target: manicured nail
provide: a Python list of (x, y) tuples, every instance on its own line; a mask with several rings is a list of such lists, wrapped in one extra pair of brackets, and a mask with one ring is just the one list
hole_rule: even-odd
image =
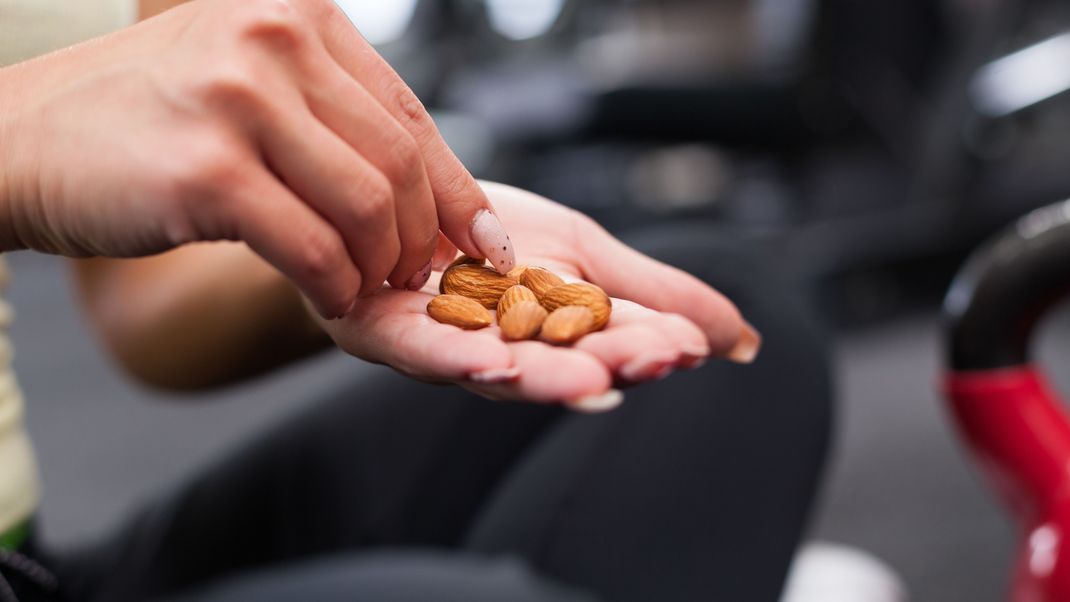
[(469, 380), (482, 384), (494, 384), (516, 380), (520, 375), (520, 369), (516, 367), (508, 368), (497, 368), (474, 372), (469, 375)]
[(644, 354), (620, 368), (620, 375), (626, 380), (637, 382), (663, 377), (670, 373), (673, 365), (676, 361), (676, 354), (660, 353)]
[(343, 313), (327, 318), (330, 320), (338, 320), (343, 318), (347, 316), (355, 307), (359, 299), (354, 299)]
[(511, 241), (497, 217), (488, 210), (484, 209), (478, 212), (472, 221), (471, 228), (472, 239), (480, 251), (489, 261), (494, 269), (503, 274), (515, 267), (515, 254)]
[(762, 342), (762, 337), (755, 328), (748, 323), (744, 322), (741, 332), (740, 339), (732, 349), (727, 353), (727, 359), (734, 362), (742, 364), (748, 364), (753, 362), (757, 356), (760, 350)]
[(711, 351), (708, 345), (684, 345), (681, 350), (682, 354), (693, 357), (708, 357)]
[(430, 277), (432, 269), (432, 265), (429, 260), (428, 263), (408, 280), (405, 286), (407, 290), (415, 291), (419, 290), (426, 284)]
[(606, 412), (618, 407), (622, 403), (624, 398), (623, 393), (619, 390), (611, 389), (602, 394), (585, 397), (567, 403), (568, 407), (576, 411), (586, 413), (597, 413)]
[(686, 369), (696, 369), (701, 367), (706, 364), (707, 359), (710, 354), (710, 350), (708, 346), (703, 345), (701, 346), (683, 346), (679, 367)]
[(432, 267), (434, 271), (443, 271), (447, 269), (453, 261), (454, 257), (451, 257), (447, 254), (442, 254), (436, 253), (433, 259), (433, 265)]
[(434, 245), (435, 250), (432, 257), (432, 269), (435, 271), (443, 271), (448, 268), (453, 259), (456, 254), (456, 249), (451, 245), (447, 245), (447, 249), (452, 249), (452, 252), (442, 249), (439, 245), (442, 235), (440, 231), (435, 234)]
[(687, 357), (680, 364), (682, 368), (691, 370), (701, 368), (707, 363), (707, 359), (704, 357)]

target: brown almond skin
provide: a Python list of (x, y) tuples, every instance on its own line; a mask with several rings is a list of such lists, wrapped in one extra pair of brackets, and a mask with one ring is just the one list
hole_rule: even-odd
[(464, 254), (460, 254), (447, 268), (448, 269), (460, 265), (485, 265), (486, 259), (479, 259), (468, 256)]
[(512, 341), (533, 339), (538, 333), (549, 313), (535, 300), (522, 300), (512, 306), (506, 314), (499, 314), (499, 325), (504, 339)]
[(532, 301), (538, 303), (538, 299), (534, 292), (522, 285), (517, 284), (511, 287), (504, 292), (498, 302), (497, 309), (499, 322), (511, 307), (520, 302), (527, 301)]
[(542, 324), (540, 339), (549, 343), (559, 345), (572, 343), (590, 332), (594, 331), (595, 318), (593, 312), (585, 306), (572, 305), (560, 307), (548, 315)]
[(515, 280), (500, 274), (491, 268), (481, 265), (461, 264), (447, 269), (443, 274), (440, 284), (440, 292), (444, 294), (451, 294), (460, 295), (475, 300), (487, 309), (495, 309), (501, 297), (507, 289), (517, 284)]
[(520, 276), (519, 282), (533, 291), (540, 300), (546, 292), (558, 286), (565, 284), (560, 277), (546, 269), (532, 266), (523, 271)]
[(490, 312), (476, 301), (459, 295), (444, 294), (436, 296), (427, 304), (427, 313), (438, 322), (455, 326), (468, 330), (475, 330), (489, 326), (493, 320)]
[(600, 330), (607, 324), (611, 313), (611, 302), (608, 296), (601, 288), (593, 284), (585, 282), (575, 282), (555, 287), (539, 297), (540, 301), (545, 308), (552, 313), (560, 307), (575, 305), (585, 306), (590, 309), (594, 317), (594, 330)]

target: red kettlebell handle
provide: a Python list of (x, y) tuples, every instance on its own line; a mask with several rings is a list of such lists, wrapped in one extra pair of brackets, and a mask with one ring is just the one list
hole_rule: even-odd
[(1024, 531), (1012, 587), (1012, 599), (1016, 602), (1070, 601), (1070, 554), (1061, 554), (1070, 536), (1070, 425), (1061, 403), (1037, 368), (1029, 362), (1029, 342), (1036, 323), (1048, 309), (1070, 293), (1070, 200), (1032, 212), (973, 254), (953, 282), (944, 303), (948, 342), (947, 357), (948, 368), (942, 385), (960, 431), (989, 482), (1008, 505)]

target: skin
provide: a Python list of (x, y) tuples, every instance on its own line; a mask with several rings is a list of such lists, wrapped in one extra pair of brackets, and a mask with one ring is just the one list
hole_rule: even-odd
[[(264, 355), (264, 341), (273, 336), (301, 342), (288, 349), (289, 360), (332, 342), (354, 357), (386, 365), (420, 380), (459, 384), (489, 398), (565, 404), (606, 393), (613, 387), (664, 377), (667, 370), (692, 367), (708, 356), (729, 356), (738, 351), (748, 327), (733, 304), (696, 278), (632, 250), (582, 214), (525, 191), (497, 184), (482, 184), (520, 251), (522, 263), (546, 267), (568, 279), (582, 278), (602, 286), (613, 298), (614, 310), (606, 330), (588, 335), (571, 348), (554, 347), (537, 341), (503, 342), (496, 327), (471, 332), (435, 322), (426, 314), (426, 304), (437, 292), (438, 272), (420, 292), (387, 288), (360, 300), (352, 312), (341, 320), (325, 320), (301, 309), (296, 293), (276, 271), (240, 245), (203, 245), (180, 249), (158, 257), (135, 260), (92, 260), (78, 265), (80, 289), (94, 324), (124, 365), (144, 380), (159, 386), (187, 389), (220, 384), (278, 366), (278, 355)], [(257, 316), (269, 299), (281, 308), (271, 321)], [(218, 292), (224, 289), (230, 302), (220, 305)]]
[[(523, 263), (545, 267), (568, 279), (582, 278), (603, 287), (613, 300), (613, 314), (605, 330), (587, 335), (571, 348), (556, 347), (537, 341), (503, 342), (496, 327), (470, 332), (433, 321), (425, 312), (426, 303), (437, 293), (437, 281), (420, 291), (384, 290), (363, 301), (344, 320), (319, 323), (340, 348), (357, 357), (389, 365), (416, 378), (460, 384), (487, 397), (566, 403), (606, 393), (616, 383), (628, 384), (665, 375), (656, 370), (632, 372), (636, 366), (686, 367), (709, 355), (728, 356), (740, 344), (742, 334), (748, 327), (733, 304), (693, 276), (644, 256), (620, 242), (586, 216), (528, 192), (498, 184), (483, 184), (522, 255)], [(511, 368), (516, 375), (490, 383), (473, 382), (472, 376), (487, 372), (504, 374)]]
[[(351, 28), (321, 3), (249, 0), (250, 10), (223, 1), (234, 12), (200, 15), (204, 1), (163, 14), (148, 33), (113, 36), (92, 50), (47, 58), (16, 73), (0, 71), (0, 78), (28, 95), (46, 97), (39, 114), (73, 113), (59, 133), (81, 133), (76, 149), (97, 142), (128, 151), (85, 173), (66, 174), (50, 187), (72, 192), (33, 196), (27, 182), (72, 168), (62, 155), (18, 181), (0, 181), (6, 211), (23, 220), (0, 226), (0, 243), (74, 255), (141, 255), (193, 240), (238, 238), (244, 241), (187, 245), (142, 259), (91, 258), (74, 262), (78, 289), (91, 321), (122, 365), (147, 383), (171, 389), (205, 389), (255, 375), (335, 344), (356, 357), (387, 365), (422, 380), (456, 383), (491, 398), (570, 403), (606, 393), (611, 387), (662, 377), (671, 369), (694, 366), (707, 356), (736, 355), (741, 345), (756, 350), (754, 335), (731, 303), (696, 279), (627, 248), (586, 217), (534, 195), (500, 185), (484, 184), (485, 195), (449, 151), (413, 96), (370, 49), (352, 40)], [(407, 277), (430, 259), (444, 266), (458, 251), (481, 255), (467, 228), (474, 212), (492, 205), (527, 263), (600, 284), (614, 299), (614, 315), (607, 328), (566, 349), (533, 342), (503, 343), (494, 328), (470, 333), (429, 320), (424, 308), (436, 289), (438, 274), (420, 291), (403, 290)], [(332, 86), (305, 73), (313, 87), (331, 90), (320, 102), (344, 99), (334, 120), (312, 116), (346, 144), (280, 145), (276, 162), (295, 155), (314, 166), (293, 167), (296, 175), (279, 177), (270, 160), (272, 145), (248, 133), (246, 102), (262, 88), (277, 93), (304, 85), (271, 70), (275, 62), (317, 73), (331, 61), (350, 77)], [(348, 228), (317, 203), (328, 203), (369, 165), (391, 184), (398, 233), (411, 227), (399, 214), (412, 208), (443, 235), (430, 237), (403, 263), (400, 250), (388, 275), (392, 288), (362, 287), (372, 270), (360, 261), (384, 246), (373, 237), (384, 228)], [(261, 239), (228, 231), (226, 219), (242, 221), (282, 188), (291, 213)], [(79, 131), (86, 120), (74, 104), (114, 88), (138, 100), (105, 120), (95, 106), (92, 121), (113, 125), (105, 131)], [(218, 56), (246, 56), (242, 68), (268, 70), (235, 89), (232, 73), (212, 70)], [(150, 67), (178, 80), (163, 98), (140, 94), (136, 84)], [(422, 166), (422, 177), (395, 174), (378, 158), (398, 155)], [(41, 140), (29, 117), (0, 123), (5, 141), (13, 131)], [(215, 232), (168, 227), (171, 204), (187, 210), (180, 222), (213, 225)], [(91, 64), (124, 64), (113, 77), (75, 76)], [(338, 265), (301, 265), (300, 258), (308, 247)], [(38, 92), (67, 79), (82, 84), (68, 95)], [(298, 58), (309, 39), (320, 41), (327, 50)], [(144, 2), (143, 15), (159, 12), (174, 0)], [(148, 54), (156, 60), (149, 65), (123, 63), (123, 57)], [(20, 156), (56, 154), (54, 145), (20, 152)], [(233, 42), (235, 31), (261, 49), (255, 52)], [(199, 32), (194, 42), (170, 52), (192, 29)], [(332, 154), (349, 156), (349, 163), (328, 167)], [(294, 217), (305, 212), (321, 218), (307, 226)], [(351, 110), (370, 98), (383, 109)], [(343, 319), (328, 319), (347, 301), (350, 309)], [(345, 136), (352, 122), (361, 124), (360, 136)], [(271, 122), (300, 110), (273, 112)], [(272, 74), (287, 83), (268, 89)], [(113, 128), (119, 122), (143, 137)], [(294, 239), (290, 248), (267, 247)], [(201, 196), (196, 204), (174, 200)], [(279, 4), (299, 11), (277, 13)], [(172, 169), (186, 177), (169, 180)], [(108, 205), (117, 192), (122, 204)], [(202, 143), (213, 151), (202, 157)]]
[(467, 253), (483, 256), (470, 226), (481, 210), (494, 212), (487, 199), (444, 142), (417, 97), (363, 39), (331, 0), (196, 0), (121, 31), (0, 71), (0, 250), (27, 248), (71, 256), (147, 256), (195, 241), (240, 240), (288, 277), (326, 318), (344, 315), (359, 295), (372, 294), (385, 281), (402, 288), (428, 265), (442, 235)]

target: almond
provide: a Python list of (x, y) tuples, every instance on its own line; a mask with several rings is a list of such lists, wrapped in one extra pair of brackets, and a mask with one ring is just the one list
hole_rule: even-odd
[(526, 340), (535, 337), (539, 332), (548, 313), (535, 299), (519, 301), (512, 306), (506, 314), (499, 314), (499, 324), (503, 337), (507, 340)]
[(497, 309), (499, 322), (502, 318), (506, 314), (514, 304), (524, 301), (533, 301), (539, 303), (535, 293), (526, 287), (518, 284), (511, 287), (504, 292), (498, 302)]
[(541, 303), (551, 314), (560, 307), (577, 305), (587, 307), (592, 312), (594, 319), (593, 330), (599, 330), (605, 326), (609, 319), (611, 312), (611, 301), (604, 291), (599, 287), (593, 284), (585, 282), (576, 282), (554, 287), (539, 297)]
[(460, 265), (485, 265), (485, 259), (477, 259), (463, 254), (459, 256), (449, 265), (447, 269)]
[(529, 267), (520, 274), (519, 282), (533, 291), (541, 301), (544, 294), (552, 288), (565, 284), (562, 279), (552, 272), (543, 268), (535, 267)]
[(468, 330), (480, 329), (490, 325), (492, 321), (492, 317), (489, 311), (477, 302), (464, 296), (449, 294), (435, 296), (427, 305), (427, 312), (432, 318), (441, 323), (453, 325)]
[(542, 324), (541, 337), (544, 341), (554, 344), (566, 344), (574, 342), (586, 334), (594, 330), (595, 318), (594, 314), (588, 307), (576, 305), (568, 305), (556, 309), (548, 315)]
[(447, 269), (443, 274), (440, 284), (440, 293), (460, 295), (475, 300), (487, 309), (495, 309), (502, 294), (509, 288), (517, 284), (515, 280), (502, 275), (490, 268), (482, 265), (460, 264)]
[(530, 266), (524, 265), (518, 265), (511, 270), (505, 275), (518, 281), (519, 281), (521, 276)]

